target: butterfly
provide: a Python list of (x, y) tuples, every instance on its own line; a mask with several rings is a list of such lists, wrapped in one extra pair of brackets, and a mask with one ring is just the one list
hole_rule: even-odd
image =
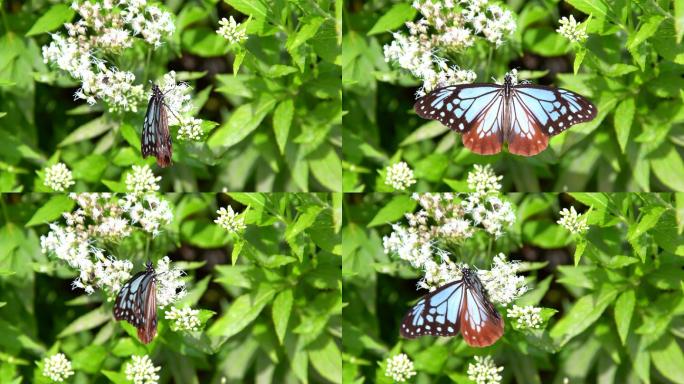
[(448, 86), (434, 90), (416, 102), (414, 108), (420, 117), (436, 120), (462, 134), (462, 141), (465, 147), (476, 153), (486, 155), (495, 154), (501, 151), (504, 141), (508, 142), (508, 151), (516, 155), (533, 156), (544, 150), (548, 146), (549, 137), (560, 133), (573, 125), (594, 119), (598, 109), (586, 98), (576, 93), (563, 89), (557, 89), (523, 82), (514, 85), (511, 76), (506, 74), (503, 85), (493, 84), (469, 84)]
[(146, 270), (139, 272), (124, 284), (117, 296), (113, 310), (116, 321), (125, 320), (137, 328), (138, 337), (142, 343), (147, 344), (156, 336), (157, 320), (155, 271), (151, 262), (149, 260), (146, 265)]
[(148, 104), (147, 110), (143, 126), (142, 137), (141, 150), (143, 158), (153, 155), (157, 158), (157, 164), (161, 167), (166, 167), (171, 165), (172, 149), (172, 145), (168, 127), (168, 118), (164, 96), (161, 90), (157, 85), (152, 85), (152, 95)]
[(400, 332), (403, 337), (414, 338), (425, 335), (442, 336), (455, 336), (460, 331), (467, 344), (476, 347), (486, 347), (496, 342), (504, 334), (504, 323), (500, 315), (488, 298), (481, 282), (474, 271), (463, 267), (461, 279), (447, 284), (421, 298), (403, 319)]

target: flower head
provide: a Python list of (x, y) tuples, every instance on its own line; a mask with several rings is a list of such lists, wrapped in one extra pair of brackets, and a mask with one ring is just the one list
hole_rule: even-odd
[(50, 188), (55, 191), (61, 192), (67, 190), (71, 185), (75, 184), (72, 173), (65, 164), (61, 163), (57, 163), (45, 169), (45, 177), (44, 184)]
[(139, 165), (134, 165), (131, 172), (126, 175), (126, 181), (125, 181), (127, 189), (135, 194), (142, 194), (159, 190), (159, 186), (157, 183), (162, 179), (158, 175), (156, 178), (149, 165), (137, 166)]
[(494, 257), (494, 264), (491, 270), (479, 270), (478, 275), (483, 283), (492, 302), (506, 306), (519, 297), (527, 291), (527, 287), (523, 276), (518, 276), (517, 273), (520, 267), (517, 262), (508, 262), (502, 253)]
[(239, 233), (243, 231), (246, 227), (244, 222), (245, 220), (244, 216), (234, 212), (231, 206), (222, 207), (217, 210), (218, 217), (213, 221), (217, 224), (223, 228), (230, 233)]
[(221, 26), (216, 32), (221, 36), (226, 39), (232, 44), (239, 44), (246, 40), (247, 38), (245, 25), (236, 22), (232, 15), (229, 19), (223, 18), (218, 22)]
[(132, 380), (134, 384), (157, 384), (159, 379), (157, 372), (161, 370), (161, 367), (155, 367), (150, 358), (146, 355), (140, 356), (134, 355), (129, 363), (126, 364), (125, 372), (127, 380)]
[(182, 118), (178, 132), (177, 136), (178, 140), (185, 141), (199, 141), (203, 135), (203, 131), (201, 126), (202, 120), (192, 117), (187, 118)]
[(586, 232), (589, 227), (587, 224), (587, 218), (581, 214), (579, 214), (573, 206), (569, 210), (565, 208), (559, 213), (561, 217), (557, 222), (560, 225), (565, 228), (569, 231), (574, 234), (582, 234)]
[(521, 307), (514, 304), (507, 312), (507, 316), (512, 319), (517, 319), (517, 323), (519, 327), (524, 328), (539, 328), (540, 324), (542, 323), (542, 319), (540, 315), (541, 311), (541, 308), (532, 306)]
[(184, 271), (178, 268), (170, 266), (170, 258), (166, 256), (159, 260), (155, 269), (156, 281), (156, 293), (157, 303), (159, 307), (164, 307), (176, 301), (185, 296), (186, 292), (184, 283), (181, 278), (185, 273)]
[(44, 367), (43, 368), (43, 375), (51, 379), (52, 381), (59, 382), (65, 381), (68, 377), (74, 374), (71, 363), (66, 357), (63, 353), (58, 353), (49, 357), (48, 357), (43, 360)]
[(502, 187), (500, 182), (504, 176), (499, 175), (497, 176), (489, 164), (483, 165), (475, 164), (474, 166), (475, 170), (468, 173), (467, 180), (468, 187), (480, 196), (499, 192)]
[(201, 324), (199, 317), (200, 311), (192, 309), (188, 307), (181, 308), (173, 307), (165, 313), (165, 318), (172, 321), (172, 329), (176, 331), (180, 330), (183, 331), (198, 331)]
[(413, 363), (406, 354), (402, 353), (386, 359), (386, 365), (385, 376), (392, 378), (396, 382), (404, 382), (408, 380), (412, 377), (416, 375)]
[(563, 36), (572, 42), (579, 43), (584, 42), (588, 37), (586, 30), (586, 26), (582, 26), (575, 20), (573, 15), (570, 15), (570, 17), (562, 17), (559, 21), (560, 27), (556, 31)]
[(474, 356), (475, 363), (469, 363), (467, 372), (469, 379), (479, 384), (499, 384), (502, 379), (501, 373), (504, 368), (502, 367), (497, 367), (490, 356)]
[(408, 188), (412, 185), (416, 183), (413, 172), (405, 162), (399, 162), (387, 167), (386, 172), (385, 184), (391, 186), (396, 190), (400, 191), (404, 190)]

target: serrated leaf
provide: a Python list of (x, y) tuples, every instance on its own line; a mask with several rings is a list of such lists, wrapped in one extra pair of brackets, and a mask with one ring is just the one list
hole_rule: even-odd
[(630, 290), (623, 292), (618, 298), (615, 304), (614, 315), (618, 333), (622, 344), (625, 345), (627, 336), (629, 331), (629, 328), (633, 314), (636, 300), (634, 290)]
[(273, 303), (272, 310), (272, 317), (276, 334), (281, 345), (282, 345), (285, 337), (292, 307), (293, 301), (293, 293), (291, 289), (287, 289), (277, 295)]
[(73, 200), (66, 195), (55, 195), (48, 200), (44, 205), (37, 210), (26, 225), (28, 227), (51, 222), (61, 217), (64, 212), (70, 212), (73, 208), (75, 204), (74, 200)]
[(620, 102), (616, 108), (614, 115), (614, 124), (617, 140), (623, 154), (625, 153), (635, 112), (635, 99), (630, 97)]
[(26, 36), (32, 36), (48, 32), (62, 27), (64, 23), (69, 22), (75, 14), (74, 10), (70, 8), (68, 4), (55, 4), (44, 14), (36, 21), (26, 34)]
[(416, 16), (417, 10), (410, 3), (406, 2), (407, 3), (398, 3), (394, 5), (378, 19), (371, 29), (366, 35), (372, 35), (385, 32), (389, 32), (403, 26), (405, 22), (412, 20)]
[(415, 209), (417, 202), (407, 195), (399, 195), (394, 197), (384, 206), (378, 211), (367, 226), (372, 227), (379, 225), (390, 224), (393, 222), (398, 220), (403, 217), (406, 212), (411, 212)]
[(273, 128), (277, 144), (281, 154), (285, 154), (285, 149), (294, 113), (294, 101), (291, 99), (286, 99), (279, 104), (276, 108), (273, 117)]

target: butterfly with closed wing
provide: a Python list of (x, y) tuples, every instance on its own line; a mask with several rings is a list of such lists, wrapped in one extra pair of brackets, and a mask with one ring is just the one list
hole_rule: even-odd
[(157, 329), (156, 281), (155, 280), (156, 275), (152, 264), (149, 260), (146, 265), (146, 270), (139, 272), (124, 284), (117, 296), (113, 310), (116, 321), (125, 320), (137, 328), (138, 337), (142, 343), (147, 344), (155, 337)]
[(468, 345), (476, 347), (486, 347), (496, 342), (504, 334), (504, 323), (502, 318), (488, 298), (485, 289), (475, 271), (467, 268), (461, 268), (462, 278), (447, 284), (428, 294), (419, 300), (403, 319), (400, 332), (403, 337), (414, 338), (425, 335), (440, 336), (455, 336), (460, 332)]
[(462, 134), (462, 141), (465, 147), (478, 154), (489, 155), (500, 152), (504, 142), (508, 142), (508, 151), (514, 154), (532, 157), (548, 147), (549, 137), (560, 133), (575, 124), (590, 121), (596, 117), (597, 109), (588, 99), (576, 93), (564, 89), (535, 85), (525, 82), (514, 84), (511, 75), (506, 74), (503, 85), (486, 83), (455, 85), (439, 88), (422, 97), (415, 103), (414, 108), (418, 115), (423, 118), (437, 120), (446, 126)]
[(158, 86), (153, 84), (152, 89), (152, 94), (147, 109), (143, 126), (141, 146), (142, 157), (155, 156), (160, 167), (168, 167), (172, 162), (172, 145), (168, 125), (167, 107), (164, 98), (164, 94)]

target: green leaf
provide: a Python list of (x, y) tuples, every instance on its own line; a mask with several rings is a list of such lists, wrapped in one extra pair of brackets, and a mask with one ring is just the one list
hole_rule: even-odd
[(276, 108), (273, 117), (273, 127), (276, 140), (281, 154), (285, 154), (285, 149), (294, 113), (294, 101), (291, 99), (286, 99), (279, 104)]
[(342, 373), (342, 355), (334, 340), (327, 336), (323, 342), (315, 342), (313, 348), (309, 348), (309, 358), (313, 366), (319, 374), (328, 380), (334, 383), (341, 383)]
[(342, 182), (342, 170), (341, 161), (335, 150), (329, 147), (319, 148), (315, 153), (311, 155), (308, 162), (311, 170), (314, 176), (323, 186), (332, 191), (340, 191)]
[(636, 300), (634, 290), (630, 290), (623, 292), (618, 298), (615, 304), (614, 315), (618, 333), (622, 344), (625, 345), (628, 333), (629, 333), (629, 328), (633, 314)]
[(684, 35), (684, 0), (674, 0), (674, 16), (676, 35), (676, 40), (678, 44), (681, 43), (682, 39)]
[(618, 143), (622, 152), (625, 153), (635, 112), (635, 99), (630, 97), (619, 103), (614, 112), (614, 125)]
[(566, 0), (567, 3), (578, 10), (588, 15), (599, 16), (605, 18), (608, 14), (607, 4), (603, 1), (589, 0)]
[(263, 0), (223, 0), (228, 4), (240, 12), (247, 15), (258, 18), (266, 18), (267, 14), (267, 6)]
[(60, 218), (64, 212), (70, 212), (73, 208), (75, 204), (74, 200), (73, 200), (66, 195), (55, 195), (48, 200), (44, 205), (37, 210), (26, 225), (28, 227), (48, 223)]
[(95, 328), (108, 321), (111, 320), (111, 312), (107, 311), (103, 305), (97, 308), (76, 319), (61, 331), (58, 336), (60, 338)]
[(416, 15), (417, 11), (410, 3), (406, 2), (407, 3), (398, 3), (393, 6), (379, 18), (367, 34), (368, 36), (385, 32), (389, 32), (403, 26), (405, 22), (412, 20)]
[(400, 143), (400, 146), (404, 146), (425, 140), (427, 140), (440, 135), (450, 130), (449, 128), (443, 125), (437, 121), (432, 121), (423, 125), (415, 130)]
[(325, 20), (321, 17), (314, 17), (309, 19), (301, 26), (299, 30), (294, 36), (290, 36), (287, 41), (286, 46), (287, 50), (292, 53), (297, 48), (308, 40), (314, 37)]
[(203, 248), (218, 248), (224, 246), (229, 243), (230, 237), (223, 228), (220, 227), (216, 224), (207, 220), (199, 220), (184, 221), (181, 226), (181, 231), (182, 239), (190, 244)]
[(245, 139), (251, 133), (258, 128), (264, 118), (275, 106), (276, 100), (269, 96), (263, 96), (256, 105), (252, 103), (244, 104), (234, 110), (228, 121), (214, 132), (212, 136), (208, 139), (207, 144), (217, 156), (221, 154), (231, 147)]
[(569, 244), (572, 240), (567, 231), (559, 225), (547, 220), (540, 220), (538, 221), (528, 221), (523, 224), (523, 238), (528, 242), (537, 246), (548, 249), (560, 248)]
[(587, 242), (586, 240), (582, 238), (577, 242), (574, 254), (574, 264), (575, 266), (579, 265), (579, 263), (584, 252), (587, 246)]
[(407, 195), (397, 195), (378, 211), (367, 226), (372, 227), (379, 225), (389, 224), (398, 220), (403, 217), (405, 213), (411, 212), (415, 209), (417, 202)]
[(278, 290), (273, 286), (265, 284), (261, 284), (256, 290), (238, 297), (231, 305), (225, 314), (221, 317), (211, 326), (207, 332), (208, 336), (220, 336), (226, 338), (233, 336), (241, 331), (256, 319), (266, 304), (271, 300)]
[(111, 130), (115, 126), (113, 122), (108, 120), (103, 117), (98, 117), (72, 131), (72, 132), (57, 145), (61, 147), (65, 146), (96, 137)]
[(278, 294), (273, 302), (272, 311), (272, 317), (276, 333), (281, 346), (283, 343), (287, 329), (293, 302), (293, 293), (291, 289), (287, 289)]
[(628, 40), (627, 45), (627, 50), (633, 50), (649, 38), (653, 36), (659, 28), (665, 16), (657, 15), (650, 15), (645, 21), (640, 24), (638, 31), (634, 34), (632, 34)]
[(684, 193), (680, 192), (675, 193), (675, 200), (676, 218), (678, 231), (678, 234), (682, 234), (684, 230)]
[(546, 27), (540, 28), (533, 28), (525, 30), (523, 37), (523, 41), (525, 49), (545, 57), (550, 57), (563, 55), (568, 51), (569, 45), (568, 40), (550, 28)]
[(671, 145), (667, 145), (664, 149), (658, 151), (652, 155), (653, 157), (650, 162), (651, 168), (653, 172), (660, 181), (667, 186), (676, 191), (684, 191), (684, 162), (675, 147)]
[(26, 36), (32, 36), (48, 32), (60, 28), (65, 23), (71, 21), (76, 12), (67, 4), (55, 4), (44, 14), (37, 20), (26, 34)]
[(663, 376), (675, 383), (681, 384), (684, 383), (684, 355), (681, 350), (676, 339), (673, 337), (666, 337), (655, 346), (651, 348), (651, 359), (654, 365)]
[(600, 291), (593, 294), (584, 296), (577, 300), (573, 306), (555, 325), (552, 329), (549, 334), (555, 341), (560, 348), (573, 338), (583, 332), (598, 320), (606, 308), (613, 300), (618, 292), (611, 286), (604, 285)]
[(580, 48), (582, 49), (578, 49), (575, 53), (575, 57), (573, 65), (573, 71), (575, 75), (577, 74), (582, 63), (586, 55), (587, 50), (584, 48)]

